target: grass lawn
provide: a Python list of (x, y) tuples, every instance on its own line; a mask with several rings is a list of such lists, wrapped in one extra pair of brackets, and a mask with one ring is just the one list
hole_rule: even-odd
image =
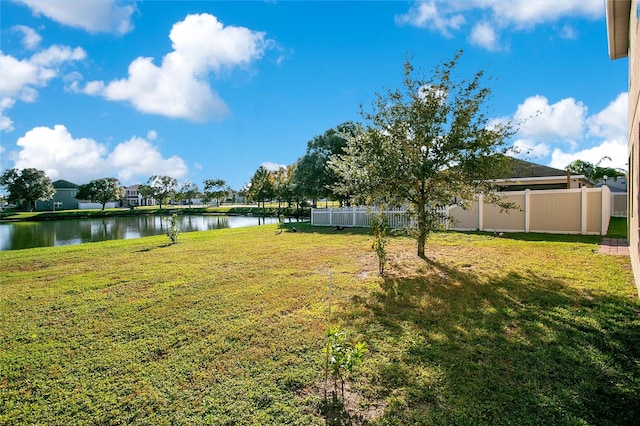
[(326, 424), (320, 409), (323, 380), (323, 349), (330, 281), (333, 319), (354, 340), (366, 342), (369, 351), (347, 386), (347, 413), (353, 424), (396, 425), (420, 424), (503, 425), (634, 425), (640, 417), (640, 307), (628, 258), (597, 254), (599, 237), (438, 233), (429, 237), (427, 262), (416, 257), (415, 241), (404, 237), (390, 238), (387, 277), (379, 277), (368, 231), (313, 228), (305, 224), (292, 224), (279, 234), (275, 225), (182, 234), (174, 246), (166, 236), (59, 247), (0, 252), (0, 424), (127, 424), (170, 425), (191, 424), (236, 425)]

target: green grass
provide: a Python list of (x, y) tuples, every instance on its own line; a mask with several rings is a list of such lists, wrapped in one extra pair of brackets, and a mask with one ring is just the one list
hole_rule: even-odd
[(610, 220), (609, 227), (607, 235), (608, 237), (617, 238), (627, 238), (627, 218), (621, 217), (612, 217)]
[(325, 424), (320, 412), (323, 338), (326, 330), (329, 274), (332, 282), (333, 319), (355, 340), (366, 341), (369, 352), (348, 386), (348, 410), (355, 425), (361, 415), (375, 425), (438, 424), (530, 424), (609, 425), (633, 424), (640, 416), (640, 308), (628, 258), (596, 254), (599, 237), (567, 237), (520, 234), (499, 237), (486, 234), (440, 233), (430, 236), (427, 263), (415, 256), (415, 241), (402, 237), (390, 238), (388, 276), (380, 278), (367, 229), (338, 231), (291, 223), (281, 234), (275, 225), (181, 234), (178, 244), (169, 245), (166, 236), (72, 246), (0, 252), (0, 424), (210, 424), (214, 425)]

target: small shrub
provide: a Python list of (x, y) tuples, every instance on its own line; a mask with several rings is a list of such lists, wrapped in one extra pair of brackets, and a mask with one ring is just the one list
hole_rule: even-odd
[(168, 218), (167, 219), (169, 223), (169, 227), (167, 231), (167, 235), (170, 239), (172, 244), (173, 244), (177, 243), (179, 231), (178, 220), (177, 215), (174, 213)]
[(340, 396), (344, 399), (344, 391), (345, 375), (353, 373), (354, 367), (362, 362), (364, 355), (367, 351), (365, 342), (360, 342), (353, 344), (347, 341), (346, 333), (342, 332), (339, 326), (329, 328), (326, 335), (327, 339), (326, 345), (323, 351), (326, 355), (325, 370), (325, 379), (330, 375), (333, 380), (334, 388), (333, 397), (335, 398), (338, 394), (338, 383), (340, 383)]
[(388, 225), (388, 221), (386, 215), (380, 211), (373, 217), (372, 226), (374, 237), (372, 247), (378, 258), (379, 274), (380, 276), (384, 275), (384, 271), (387, 260), (386, 246), (388, 241), (386, 237), (386, 229)]

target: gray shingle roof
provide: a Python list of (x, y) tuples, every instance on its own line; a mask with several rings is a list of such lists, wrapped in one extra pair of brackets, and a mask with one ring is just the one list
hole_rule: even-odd
[(52, 182), (53, 187), (56, 189), (77, 189), (80, 187), (79, 186), (75, 184), (65, 180), (58, 180), (54, 182)]

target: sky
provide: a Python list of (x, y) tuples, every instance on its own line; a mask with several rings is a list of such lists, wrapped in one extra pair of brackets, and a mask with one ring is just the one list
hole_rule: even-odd
[(346, 121), (362, 122), (361, 110), (370, 111), (377, 94), (401, 87), (406, 58), (425, 76), (460, 50), (464, 51), (456, 72), (470, 79), (478, 70), (485, 70), (492, 93), (488, 105), (492, 118), (512, 121), (519, 130), (509, 142), (519, 148), (519, 158), (561, 169), (576, 159), (627, 170), (628, 59), (609, 60), (604, 0), (431, 0), (415, 2), (399, 1), (234, 1), (0, 0), (0, 169), (37, 167), (53, 181), (63, 179), (79, 184), (106, 177), (117, 177), (124, 186), (145, 183), (151, 175), (169, 175), (183, 183), (189, 181), (201, 186), (206, 179), (224, 179), (233, 189), (241, 189), (261, 165), (271, 169), (293, 164), (305, 154), (308, 141)]

